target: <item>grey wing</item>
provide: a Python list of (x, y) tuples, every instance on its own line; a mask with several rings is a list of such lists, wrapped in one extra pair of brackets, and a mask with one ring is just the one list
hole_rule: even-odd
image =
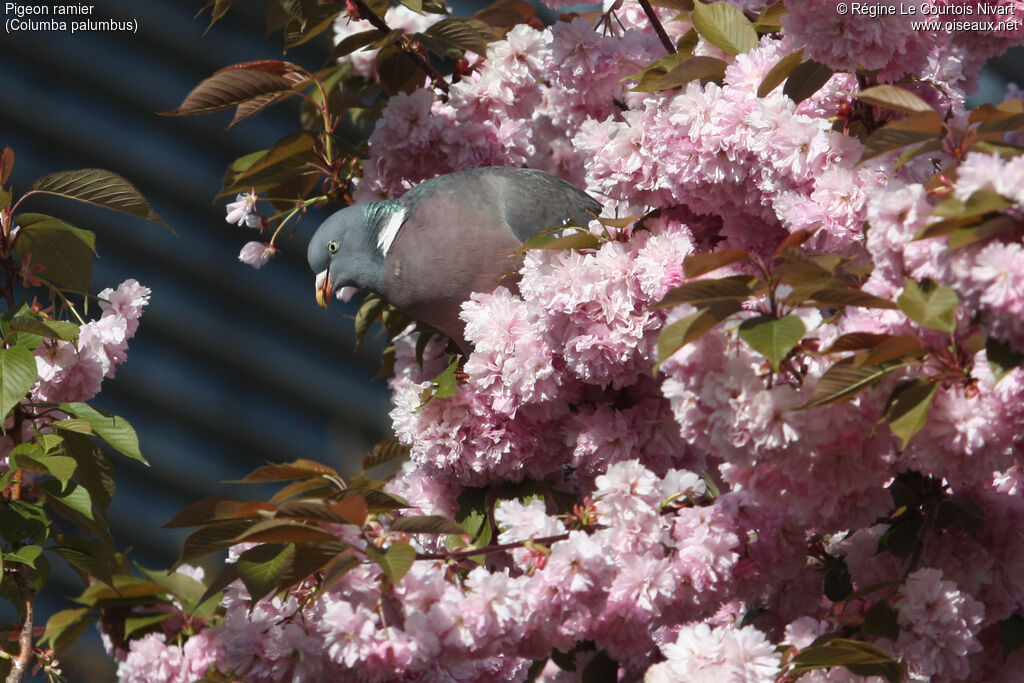
[(529, 238), (551, 227), (561, 225), (569, 221), (584, 228), (601, 210), (601, 204), (575, 186), (560, 178), (533, 169), (513, 168), (494, 168), (494, 182), (500, 186), (501, 208), (504, 219), (520, 241), (525, 241)]

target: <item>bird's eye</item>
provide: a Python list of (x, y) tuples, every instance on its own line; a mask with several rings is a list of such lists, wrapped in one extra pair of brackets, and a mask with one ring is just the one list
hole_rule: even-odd
[(337, 252), (339, 248), (339, 243), (337, 240), (333, 240), (328, 243), (327, 248), (329, 252), (333, 254)]

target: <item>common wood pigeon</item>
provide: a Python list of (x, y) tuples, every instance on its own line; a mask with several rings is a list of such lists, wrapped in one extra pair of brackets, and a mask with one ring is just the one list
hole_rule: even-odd
[(570, 222), (584, 227), (602, 208), (595, 200), (565, 180), (531, 168), (487, 167), (453, 172), (421, 183), (396, 200), (378, 201), (347, 207), (332, 215), (319, 227), (308, 245), (308, 262), (316, 276), (317, 302), (325, 308), (332, 294), (347, 301), (356, 288), (376, 292), (401, 311), (444, 332), (468, 352), (459, 311), (472, 292), (489, 292), (501, 283), (515, 285), (502, 277), (518, 269), (517, 252), (526, 239), (554, 226)]

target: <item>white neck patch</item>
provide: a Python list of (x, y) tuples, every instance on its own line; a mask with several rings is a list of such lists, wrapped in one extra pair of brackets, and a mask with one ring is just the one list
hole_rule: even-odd
[(376, 243), (378, 250), (383, 256), (387, 256), (393, 242), (405, 219), (406, 213), (406, 209), (402, 208), (393, 212), (388, 221), (381, 229), (378, 234)]

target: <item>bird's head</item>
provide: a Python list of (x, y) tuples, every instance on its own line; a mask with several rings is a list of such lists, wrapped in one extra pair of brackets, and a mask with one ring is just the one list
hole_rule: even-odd
[(316, 277), (316, 300), (322, 307), (326, 307), (332, 295), (347, 301), (354, 294), (356, 289), (364, 289), (379, 292), (383, 268), (383, 255), (377, 246), (376, 241), (379, 230), (376, 217), (378, 202), (347, 207), (330, 216), (316, 231), (309, 244), (307, 254), (309, 264)]

